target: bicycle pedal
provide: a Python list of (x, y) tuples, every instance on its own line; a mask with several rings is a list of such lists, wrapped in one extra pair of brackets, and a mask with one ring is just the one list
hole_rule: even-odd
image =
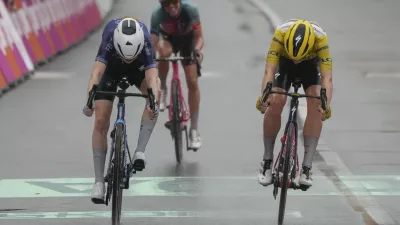
[(97, 204), (106, 204), (104, 200), (103, 199), (91, 198), (92, 202), (92, 203)]
[(145, 162), (143, 160), (139, 159), (135, 160), (135, 161), (133, 165), (133, 169), (136, 171), (143, 171), (143, 170), (145, 167)]
[(191, 151), (196, 152), (200, 149), (196, 148), (193, 148), (189, 147), (188, 146), (187, 151)]
[(167, 121), (164, 125), (166, 128), (170, 130), (171, 128), (171, 122)]

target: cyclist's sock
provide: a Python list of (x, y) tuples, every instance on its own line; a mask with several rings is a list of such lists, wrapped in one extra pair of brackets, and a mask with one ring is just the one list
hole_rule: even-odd
[(303, 161), (302, 166), (306, 166), (311, 169), (312, 165), (313, 156), (316, 150), (318, 143), (319, 137), (304, 136), (304, 149), (305, 147), (304, 157)]
[(276, 136), (264, 136), (264, 154), (263, 158), (266, 160), (273, 160), (273, 154), (274, 146), (276, 138)]
[(193, 112), (192, 114), (191, 112), (190, 119), (191, 121), (190, 130), (197, 130), (198, 128), (198, 124), (199, 112)]
[(100, 182), (104, 182), (104, 172), (105, 162), (107, 151), (105, 150), (101, 150), (93, 149), (93, 156), (95, 175), (95, 183)]
[(141, 123), (140, 134), (139, 132), (138, 142), (136, 150), (138, 152), (142, 152), (144, 153), (149, 140), (156, 123), (157, 119), (153, 119), (155, 120), (142, 120)]

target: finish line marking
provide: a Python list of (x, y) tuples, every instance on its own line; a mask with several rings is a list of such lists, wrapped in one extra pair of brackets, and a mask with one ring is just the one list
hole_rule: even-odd
[[(236, 218), (271, 218), (276, 216), (278, 212), (272, 211), (258, 211), (250, 210), (248, 211), (122, 211), (122, 220), (125, 218), (191, 218), (231, 218), (229, 219)], [(40, 219), (111, 219), (111, 211), (88, 211), (86, 212), (42, 212), (0, 213), (0, 220), (17, 220)], [(294, 219), (303, 217), (300, 211), (287, 211), (285, 217)]]
[[(131, 178), (131, 182), (130, 189), (124, 190), (124, 196), (170, 196), (193, 197), (197, 196), (212, 197), (251, 197), (270, 196), (272, 199), (272, 187), (263, 187), (258, 184), (255, 177), (248, 177), (135, 177)], [(36, 198), (59, 197), (89, 197), (94, 180), (91, 178), (61, 178), (59, 179), (6, 179), (0, 180), (0, 198)], [(341, 176), (340, 178), (347, 187), (352, 191), (352, 195), (363, 196), (400, 196), (400, 176)], [(288, 194), (292, 196), (348, 196), (338, 189), (329, 177), (321, 176), (315, 176), (313, 186), (308, 191), (290, 190)]]

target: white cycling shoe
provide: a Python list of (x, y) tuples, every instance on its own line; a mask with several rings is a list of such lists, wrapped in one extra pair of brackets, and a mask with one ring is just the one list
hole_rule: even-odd
[(312, 181), (313, 179), (311, 169), (305, 166), (303, 166), (303, 167), (300, 174), (299, 184), (302, 185), (308, 186), (312, 186)]
[(272, 181), (272, 170), (271, 168), (272, 160), (264, 160), (261, 162), (261, 166), (259, 170), (258, 177), (258, 181), (261, 185), (266, 186), (270, 185)]
[(189, 135), (189, 149), (196, 151), (202, 146), (202, 140), (198, 131), (193, 129), (191, 129)]
[(98, 182), (93, 185), (93, 186), (91, 194), (91, 199), (94, 204), (104, 204), (105, 198), (105, 183), (103, 182)]

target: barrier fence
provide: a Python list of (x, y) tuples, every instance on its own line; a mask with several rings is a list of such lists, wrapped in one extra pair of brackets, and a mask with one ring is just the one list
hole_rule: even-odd
[(103, 19), (98, 5), (100, 1), (90, 0), (13, 0), (13, 5), (9, 4), (10, 0), (0, 0), (0, 95), (4, 90), (14, 86), (28, 76), (34, 71), (36, 66), (46, 61), (50, 58), (75, 44), (83, 39), (100, 25)]

